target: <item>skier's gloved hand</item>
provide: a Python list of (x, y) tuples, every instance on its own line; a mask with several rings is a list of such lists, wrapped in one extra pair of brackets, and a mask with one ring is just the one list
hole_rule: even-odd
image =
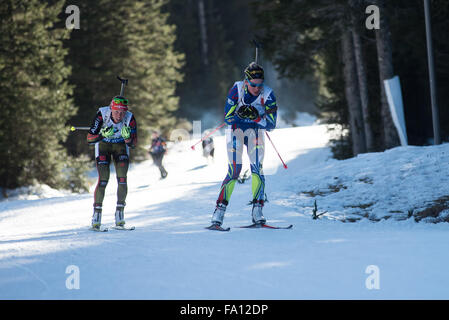
[(110, 127), (105, 127), (100, 130), (100, 134), (105, 138), (109, 138), (113, 136), (114, 134), (114, 129), (111, 125)]
[(254, 106), (250, 105), (242, 105), (237, 111), (237, 116), (242, 119), (244, 119), (255, 120), (259, 118), (259, 114), (257, 110)]
[(130, 138), (131, 134), (131, 128), (128, 126), (123, 126), (121, 129), (121, 136), (126, 140), (128, 140)]

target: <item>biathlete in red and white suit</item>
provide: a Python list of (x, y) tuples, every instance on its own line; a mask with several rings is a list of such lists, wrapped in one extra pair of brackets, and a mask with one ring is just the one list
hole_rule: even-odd
[(99, 229), (101, 224), (102, 209), (102, 205), (105, 193), (105, 189), (108, 183), (110, 174), (110, 163), (112, 159), (115, 167), (118, 185), (117, 192), (117, 202), (115, 216), (115, 222), (117, 226), (124, 226), (125, 222), (124, 217), (124, 210), (127, 193), (127, 174), (129, 163), (129, 148), (134, 148), (137, 143), (137, 125), (133, 114), (128, 109), (128, 99), (121, 96), (116, 96), (112, 100), (109, 106), (99, 108), (87, 136), (87, 142), (91, 145), (95, 145), (95, 158), (99, 177), (94, 196), (94, 211), (92, 219), (92, 227)]

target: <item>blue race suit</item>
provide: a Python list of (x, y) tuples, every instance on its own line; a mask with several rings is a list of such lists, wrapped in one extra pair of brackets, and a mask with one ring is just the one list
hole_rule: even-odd
[[(273, 92), (269, 87), (265, 85), (258, 96), (253, 96), (248, 90), (243, 80), (235, 83), (228, 93), (227, 100), (225, 107), (225, 121), (228, 125), (226, 132), (226, 136), (228, 160), (228, 172), (222, 184), (218, 198), (217, 203), (221, 203), (228, 204), (236, 182), (240, 174), (242, 167), (243, 144), (247, 147), (247, 153), (249, 157), (252, 176), (252, 190), (253, 202), (257, 201), (263, 204), (265, 193), (265, 179), (262, 169), (262, 165), (264, 154), (264, 136), (265, 130), (271, 131), (276, 127), (277, 111), (276, 99)], [(237, 115), (238, 109), (246, 105), (252, 105), (259, 111), (259, 116), (256, 120), (242, 119)]]

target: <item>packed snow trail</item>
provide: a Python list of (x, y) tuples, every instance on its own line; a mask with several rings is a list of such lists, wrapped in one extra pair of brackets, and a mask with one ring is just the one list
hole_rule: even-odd
[[(449, 243), (447, 223), (434, 224), (416, 223), (411, 219), (400, 221), (392, 219), (375, 222), (365, 219), (355, 223), (343, 223), (336, 220), (353, 200), (356, 207), (360, 198), (387, 193), (383, 181), (388, 174), (393, 185), (401, 186), (399, 181), (414, 175), (419, 182), (414, 187), (416, 194), (430, 192), (433, 183), (435, 196), (446, 195), (447, 165), (443, 161), (449, 152), (447, 145), (430, 148), (409, 147), (342, 161), (332, 160), (327, 143), (329, 138), (323, 125), (274, 130), (270, 136), (289, 167), (285, 170), (267, 140), (264, 166), (268, 199), (264, 214), (270, 224), (295, 224), (292, 230), (243, 229), (235, 227), (250, 224), (251, 182), (236, 185), (223, 225), (231, 227), (231, 232), (215, 232), (203, 229), (209, 224), (221, 182), (228, 169), (223, 136), (215, 136), (216, 162), (207, 166), (199, 147), (195, 152), (190, 149), (191, 141), (173, 146), (164, 161), (169, 177), (159, 181), (159, 172), (150, 160), (131, 165), (128, 177), (129, 188), (125, 213), (126, 224), (136, 226), (133, 232), (113, 231), (98, 233), (88, 230), (92, 213), (92, 194), (68, 195), (32, 200), (3, 200), (0, 204), (0, 299), (408, 299), (449, 299), (449, 277), (447, 271)], [(111, 226), (114, 221), (116, 180), (112, 172), (103, 207), (103, 226)], [(385, 158), (389, 162), (398, 164), (402, 170), (397, 177), (379, 170)], [(318, 199), (318, 209), (328, 211), (320, 220), (311, 220), (312, 199)], [(335, 179), (342, 191), (330, 193), (326, 188)], [(73, 270), (79, 270), (79, 290), (73, 279)], [(440, 167), (440, 172), (433, 175), (429, 163)], [(315, 198), (303, 193), (315, 191)], [(380, 203), (375, 212), (383, 210)], [(242, 172), (249, 166), (245, 163)], [(323, 184), (314, 188), (312, 184)]]

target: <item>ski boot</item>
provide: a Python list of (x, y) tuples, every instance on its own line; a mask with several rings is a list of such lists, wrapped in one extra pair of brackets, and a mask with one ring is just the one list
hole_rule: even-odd
[(223, 222), (224, 216), (226, 209), (227, 203), (221, 203), (217, 202), (217, 205), (215, 210), (212, 216), (211, 222), (211, 226), (207, 227), (206, 229), (212, 230), (223, 231), (228, 231), (231, 229), (229, 228), (222, 228), (221, 226)]
[(161, 179), (165, 179), (167, 177), (168, 173), (165, 169), (165, 168), (162, 167), (161, 172)]
[(224, 203), (217, 203), (217, 205), (212, 217), (211, 223), (216, 225), (221, 226), (223, 222), (224, 216), (226, 209), (226, 204)]
[(94, 204), (94, 210), (92, 218), (92, 229), (100, 229), (101, 224), (102, 212), (102, 206), (98, 204)]
[(264, 201), (262, 200), (253, 200), (252, 217), (252, 222), (255, 224), (262, 225), (266, 223), (266, 219), (264, 217), (262, 213), (262, 210), (264, 205)]
[(115, 223), (117, 227), (124, 227), (125, 223), (124, 216), (124, 210), (125, 204), (123, 203), (117, 203), (115, 214)]

